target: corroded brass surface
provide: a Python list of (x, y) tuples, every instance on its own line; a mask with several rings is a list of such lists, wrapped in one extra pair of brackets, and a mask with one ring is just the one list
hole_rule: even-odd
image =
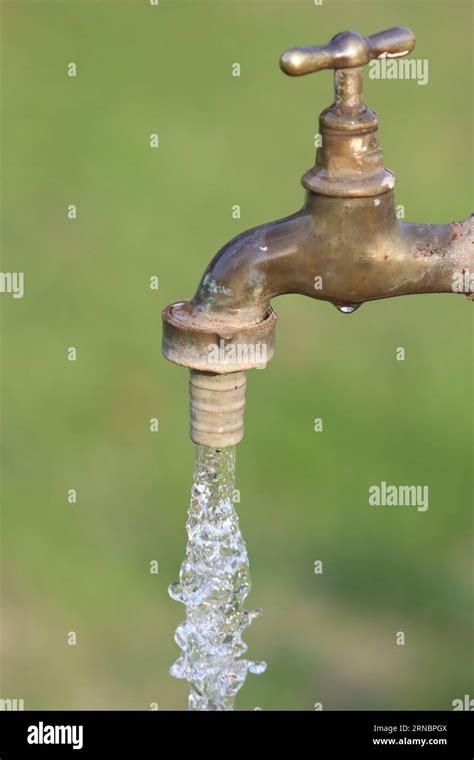
[(263, 316), (259, 314), (259, 318), (252, 322), (247, 319), (240, 326), (238, 316), (225, 311), (214, 311), (208, 320), (204, 312), (188, 301), (169, 305), (163, 312), (164, 329), (163, 334), (163, 353), (170, 361), (186, 367), (204, 372), (223, 373), (236, 372), (259, 367), (263, 368), (272, 357), (274, 352), (276, 313), (271, 307), (264, 308)]
[[(163, 353), (170, 361), (204, 371), (206, 352), (212, 344), (254, 347), (259, 343), (268, 347), (267, 360), (273, 353), (275, 313), (270, 309), (271, 298), (287, 293), (297, 293), (329, 302), (348, 313), (367, 301), (411, 294), (454, 292), (456, 279), (473, 270), (473, 220), (436, 225), (413, 224), (401, 221), (396, 217), (394, 195), (395, 176), (384, 165), (377, 137), (378, 123), (376, 115), (362, 101), (362, 66), (373, 58), (386, 54), (401, 56), (413, 49), (416, 39), (409, 29), (397, 28), (366, 38), (349, 31), (339, 34), (327, 46), (291, 49), (282, 56), (281, 65), (285, 72), (297, 75), (328, 68), (335, 68), (335, 96), (333, 104), (322, 112), (319, 120), (323, 146), (318, 149), (315, 165), (301, 179), (307, 191), (303, 208), (290, 216), (243, 232), (224, 246), (209, 264), (192, 301), (172, 305), (163, 311)], [(245, 364), (223, 362), (210, 370), (215, 373), (232, 372), (258, 366), (249, 350)]]

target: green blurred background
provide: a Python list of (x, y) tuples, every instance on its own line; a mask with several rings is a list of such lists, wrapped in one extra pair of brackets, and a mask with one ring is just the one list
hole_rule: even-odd
[[(471, 3), (466, 2), (334, 2), (315, 6), (311, 0), (201, 1), (67, 2), (3, 2), (2, 271), (25, 272), (25, 298), (2, 295), (3, 500), (2, 511), (2, 698), (24, 698), (26, 709), (147, 709), (153, 701), (162, 709), (186, 709), (187, 687), (167, 674), (178, 652), (172, 635), (185, 610), (167, 596), (167, 585), (176, 579), (185, 548), (185, 522), (193, 465), (193, 447), (188, 438), (187, 372), (162, 360), (160, 309), (169, 302), (192, 296), (205, 265), (220, 246), (240, 231), (298, 209), (304, 199), (299, 177), (313, 162), (318, 113), (332, 101), (332, 77), (328, 71), (294, 81), (280, 73), (277, 57), (290, 45), (323, 43), (347, 27), (367, 34), (397, 25), (411, 26), (417, 36), (416, 57), (429, 59), (429, 83), (366, 80), (365, 101), (379, 113), (386, 165), (397, 174), (397, 197), (410, 221), (445, 222), (468, 217), (473, 163), (471, 137)], [(326, 709), (451, 709), (452, 700), (472, 691), (472, 563), (471, 472), (472, 446), (472, 304), (460, 296), (428, 295), (368, 304), (349, 317), (330, 306), (297, 296), (278, 299), (277, 354), (265, 372), (249, 372), (245, 439), (238, 449), (239, 515), (250, 553), (253, 585), (248, 607), (262, 606), (265, 614), (246, 633), (250, 657), (268, 660), (267, 673), (249, 677), (237, 700), (238, 709), (312, 709), (316, 701)], [(382, 482), (430, 485), (430, 509), (368, 507), (368, 485)], [(323, 417), (324, 432), (313, 433), (313, 418)], [(78, 220), (67, 220), (66, 209), (77, 203)], [(149, 148), (149, 134), (159, 133), (159, 149)], [(77, 362), (67, 362), (67, 347), (77, 347)], [(395, 361), (396, 347), (406, 348), (406, 362)], [(78, 504), (66, 501), (69, 488), (77, 488)], [(67, 63), (77, 63), (77, 78), (67, 77)], [(396, 646), (396, 631), (405, 631), (406, 646)], [(148, 430), (151, 417), (159, 417), (159, 433)], [(150, 560), (159, 560), (159, 575), (149, 574)], [(231, 218), (232, 205), (241, 205), (241, 220)], [(324, 574), (314, 575), (314, 561), (323, 560)], [(66, 644), (69, 630), (77, 633), (77, 646)], [(232, 77), (232, 63), (241, 63), (241, 78)], [(148, 288), (152, 275), (159, 276), (159, 291)]]

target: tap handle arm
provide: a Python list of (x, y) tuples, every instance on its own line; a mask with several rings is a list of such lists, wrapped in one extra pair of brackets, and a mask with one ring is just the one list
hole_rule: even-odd
[(364, 65), (374, 58), (403, 56), (414, 50), (416, 39), (414, 34), (410, 29), (403, 27), (396, 27), (365, 37), (355, 32), (345, 31), (338, 34), (326, 45), (318, 46), (296, 47), (285, 51), (280, 58), (280, 67), (287, 74), (291, 76), (298, 76), (326, 69), (356, 68)]

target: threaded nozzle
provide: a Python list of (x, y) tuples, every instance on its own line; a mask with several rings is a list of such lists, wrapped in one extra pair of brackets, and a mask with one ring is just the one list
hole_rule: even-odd
[(235, 445), (242, 440), (244, 431), (243, 416), (244, 418), (246, 378), (244, 372), (236, 372), (224, 374), (217, 374), (199, 371), (191, 370), (190, 377), (190, 431), (191, 439), (197, 444), (216, 449), (220, 449)]

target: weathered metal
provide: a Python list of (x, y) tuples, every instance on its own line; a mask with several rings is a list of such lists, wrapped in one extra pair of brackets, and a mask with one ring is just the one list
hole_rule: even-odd
[[(317, 150), (315, 165), (301, 178), (307, 196), (302, 209), (285, 218), (256, 227), (240, 234), (224, 246), (208, 265), (192, 301), (174, 303), (163, 310), (163, 353), (170, 361), (198, 370), (216, 374), (241, 371), (258, 366), (263, 346), (268, 361), (273, 354), (276, 316), (270, 306), (271, 299), (283, 294), (294, 293), (329, 302), (348, 313), (367, 301), (412, 294), (457, 292), (454, 283), (473, 269), (473, 218), (449, 224), (432, 225), (408, 223), (397, 218), (394, 197), (395, 175), (384, 167), (382, 152), (378, 144), (378, 117), (362, 101), (363, 66), (375, 57), (405, 55), (415, 47), (415, 35), (406, 28), (394, 28), (369, 37), (346, 31), (336, 35), (328, 45), (290, 49), (281, 56), (280, 66), (286, 74), (297, 76), (328, 68), (334, 69), (335, 96), (333, 104), (320, 114), (321, 147)], [(209, 364), (209, 356), (216, 356), (216, 346), (221, 348), (222, 361)], [(236, 359), (239, 345), (247, 349)], [(228, 346), (237, 350), (226, 352)]]

